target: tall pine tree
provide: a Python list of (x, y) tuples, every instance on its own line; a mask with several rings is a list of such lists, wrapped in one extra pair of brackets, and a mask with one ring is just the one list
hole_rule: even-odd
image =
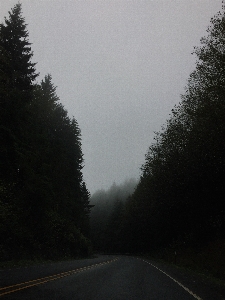
[(38, 75), (35, 70), (35, 64), (31, 62), (33, 54), (28, 39), (28, 33), (21, 9), (21, 4), (17, 3), (9, 13), (9, 17), (5, 18), (5, 22), (0, 25), (0, 107), (0, 128), (1, 144), (0, 159), (1, 163), (0, 170), (0, 203), (3, 208), (1, 217), (2, 229), (1, 235), (5, 244), (11, 249), (11, 254), (19, 253), (17, 237), (21, 234), (21, 229), (17, 226), (20, 221), (19, 216), (23, 217), (21, 203), (25, 178), (23, 178), (22, 171), (26, 155), (28, 144), (28, 131), (30, 119), (29, 114), (29, 106), (32, 100), (32, 92), (35, 80)]
[(89, 251), (90, 243), (83, 235), (88, 233), (89, 195), (82, 177), (83, 157), (81, 146), (80, 130), (75, 119), (70, 119), (67, 113), (56, 94), (56, 88), (53, 84), (49, 74), (38, 84), (34, 83), (37, 76), (35, 65), (31, 60), (33, 55), (28, 38), (28, 33), (21, 9), (21, 4), (17, 3), (9, 13), (9, 17), (5, 19), (5, 23), (0, 25), (0, 130), (1, 142), (0, 159), (1, 163), (0, 172), (0, 259), (30, 258), (39, 257), (58, 258), (64, 256), (76, 256)]
[(5, 19), (5, 23), (0, 25), (0, 42), (1, 76), (0, 80), (1, 106), (1, 118), (0, 129), (2, 133), (4, 149), (3, 155), (1, 162), (5, 164), (0, 169), (12, 176), (10, 170), (16, 174), (19, 168), (19, 159), (18, 154), (21, 150), (21, 147), (24, 142), (26, 131), (24, 131), (29, 120), (28, 107), (32, 99), (33, 83), (38, 75), (35, 69), (35, 64), (31, 62), (33, 54), (28, 39), (28, 33), (24, 18), (22, 17), (21, 4), (17, 3), (9, 13), (9, 17)]

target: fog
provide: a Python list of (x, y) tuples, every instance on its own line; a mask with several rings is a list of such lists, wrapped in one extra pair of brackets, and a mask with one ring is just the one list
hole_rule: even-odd
[[(82, 1), (58, 0), (51, 1), (29, 0), (21, 0), (24, 17), (28, 25), (29, 37), (34, 54), (33, 61), (37, 63), (36, 69), (40, 74), (39, 81), (48, 73), (52, 74), (53, 82), (57, 87), (57, 93), (70, 116), (74, 116), (80, 126), (82, 137), (82, 147), (85, 163), (83, 174), (88, 188), (92, 194), (99, 189), (107, 189), (114, 183), (119, 184), (127, 178), (138, 178), (140, 174), (140, 168), (144, 161), (147, 150), (153, 140), (154, 132), (161, 129), (174, 105), (180, 101), (180, 95), (184, 90), (189, 74), (195, 67), (195, 57), (191, 54), (194, 46), (199, 45), (200, 38), (205, 35), (212, 16), (222, 8), (221, 0), (151, 0), (114, 0), (110, 1), (102, 0), (86, 0)], [(2, 22), (9, 11), (17, 1), (0, 0), (0, 21)]]

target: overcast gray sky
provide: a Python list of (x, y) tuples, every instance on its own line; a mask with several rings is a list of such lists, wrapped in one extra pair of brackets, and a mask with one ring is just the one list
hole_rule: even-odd
[[(91, 194), (100, 188), (108, 189), (114, 182), (120, 184), (127, 178), (139, 178), (141, 166), (144, 162), (146, 153), (153, 140), (154, 131), (158, 131), (168, 118), (171, 110), (180, 100), (180, 95), (184, 90), (189, 74), (195, 67), (195, 56), (191, 55), (194, 46), (199, 44), (200, 38), (205, 35), (212, 16), (222, 8), (221, 0), (51, 0), (21, 0), (23, 11), (23, 15), (28, 25), (29, 37), (34, 54), (33, 61), (37, 63), (37, 69), (40, 73), (39, 82), (48, 72), (53, 76), (53, 82), (57, 87), (57, 93), (70, 116), (74, 116), (78, 122), (82, 135), (82, 146), (85, 162), (85, 166), (83, 170), (84, 179)], [(0, 22), (4, 21), (4, 16), (8, 16), (8, 11), (19, 1), (15, 0), (0, 0)]]

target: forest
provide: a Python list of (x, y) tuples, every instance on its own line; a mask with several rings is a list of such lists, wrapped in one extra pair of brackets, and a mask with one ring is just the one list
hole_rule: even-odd
[[(190, 75), (179, 103), (172, 110), (168, 119), (159, 132), (155, 133), (154, 141), (150, 146), (145, 156), (145, 161), (141, 169), (141, 175), (135, 191), (122, 204), (118, 202), (112, 217), (113, 221), (108, 218), (108, 239), (110, 232), (113, 239), (117, 237), (113, 243), (109, 243), (106, 236), (107, 251), (127, 253), (146, 254), (165, 259), (171, 262), (179, 262), (184, 265), (207, 270), (217, 276), (225, 278), (225, 183), (225, 29), (225, 15), (223, 6), (222, 11), (216, 14), (211, 20), (205, 36), (200, 41), (200, 46), (194, 48), (193, 54), (196, 58), (196, 68)], [(103, 221), (106, 216), (102, 214), (102, 220), (96, 218), (92, 223)], [(116, 224), (113, 228), (110, 224)]]
[(120, 237), (123, 230), (123, 221), (125, 206), (128, 197), (132, 195), (137, 185), (137, 180), (133, 178), (125, 181), (120, 185), (113, 184), (108, 190), (99, 190), (94, 193), (91, 197), (90, 202), (93, 206), (91, 210), (90, 219), (90, 232), (91, 238), (95, 251), (98, 251), (106, 253), (121, 253), (122, 251), (121, 247), (123, 243)]
[(81, 133), (76, 120), (69, 117), (56, 93), (56, 88), (52, 81), (51, 75), (47, 74), (41, 82), (37, 83), (38, 74), (36, 70), (36, 64), (31, 62), (33, 54), (25, 21), (22, 15), (21, 3), (17, 3), (9, 13), (9, 17), (5, 19), (5, 24), (0, 24), (0, 97), (1, 101), (0, 116), (1, 155), (0, 182), (0, 256), (2, 261), (21, 259), (57, 259), (67, 257), (77, 257), (90, 254), (91, 244), (89, 238), (89, 216), (90, 208), (89, 201), (90, 195), (82, 176), (83, 158), (81, 146)]
[(93, 247), (98, 252), (115, 253), (144, 254), (173, 261), (176, 252), (176, 262), (205, 268), (216, 276), (225, 278), (225, 143), (225, 17), (224, 8), (211, 19), (205, 38), (201, 38), (200, 46), (194, 48), (193, 54), (196, 58), (196, 68), (190, 75), (179, 103), (173, 108), (169, 117), (159, 132), (155, 133), (154, 142), (150, 145), (141, 169), (141, 175), (138, 181), (131, 179), (118, 186), (114, 184), (108, 191), (100, 190), (90, 195), (82, 176), (83, 159), (80, 129), (75, 118), (70, 119), (59, 98), (49, 73), (37, 84), (38, 74), (35, 63), (31, 62), (33, 54), (25, 21), (22, 15), (21, 4), (16, 4), (0, 27), (0, 91), (1, 101), (0, 117), (1, 145), (0, 194), (0, 254), (1, 260), (8, 260), (26, 258), (34, 259), (38, 257), (56, 259), (91, 255)]

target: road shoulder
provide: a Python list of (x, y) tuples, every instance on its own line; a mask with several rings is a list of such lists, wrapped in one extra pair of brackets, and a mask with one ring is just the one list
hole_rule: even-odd
[(202, 274), (189, 270), (183, 268), (175, 265), (166, 263), (162, 261), (152, 259), (143, 257), (141, 257), (142, 260), (150, 262), (152, 265), (161, 270), (176, 280), (196, 294), (204, 300), (225, 300), (225, 281), (213, 280), (214, 279), (206, 276), (207, 275)]

